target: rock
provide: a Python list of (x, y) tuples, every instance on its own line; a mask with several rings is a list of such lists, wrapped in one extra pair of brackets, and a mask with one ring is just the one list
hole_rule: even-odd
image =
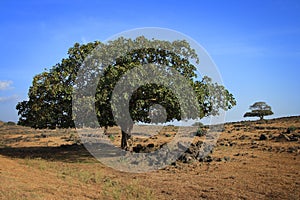
[(300, 139), (298, 137), (294, 137), (293, 135), (289, 137), (290, 139), (290, 141), (298, 141)]
[(299, 150), (295, 147), (289, 147), (287, 150), (288, 153), (293, 153), (298, 151)]
[(300, 138), (300, 134), (299, 133), (295, 133), (290, 135), (289, 134), (290, 141), (298, 141)]
[(180, 150), (184, 150), (188, 149), (189, 145), (183, 142), (178, 142), (177, 145)]
[(228, 156), (224, 156), (223, 158), (219, 158), (213, 159), (218, 162), (222, 162), (223, 161), (224, 162), (229, 161), (232, 159)]
[(213, 160), (211, 156), (207, 156), (208, 153), (212, 153), (213, 144), (208, 144), (201, 141), (197, 141), (199, 142), (193, 143), (187, 148), (187, 144), (186, 144), (179, 142), (177, 144), (179, 149), (184, 150), (185, 147), (186, 149), (185, 153), (178, 158), (178, 160), (184, 163), (191, 163), (195, 161), (206, 162), (212, 162)]
[(253, 140), (251, 142), (252, 145), (258, 145), (259, 143)]
[(155, 144), (151, 143), (146, 146), (149, 148), (153, 148), (155, 146), (153, 145)]
[(194, 151), (191, 147), (187, 149), (185, 153), (192, 154), (194, 154)]
[(187, 156), (185, 162), (188, 163), (192, 163), (194, 160), (194, 158), (190, 156)]
[(242, 140), (249, 139), (249, 136), (243, 135), (239, 137), (239, 140)]
[(141, 144), (137, 144), (134, 148), (133, 146), (133, 151), (136, 153), (142, 152), (140, 151), (144, 148), (143, 147)]
[(197, 147), (201, 147), (203, 143), (203, 141), (199, 141), (194, 145)]
[(181, 161), (184, 163), (191, 163), (195, 160), (190, 154), (186, 153), (184, 154), (177, 159)]
[(300, 133), (298, 133), (300, 132), (296, 133), (291, 134), (295, 137), (300, 138)]
[(283, 142), (290, 141), (290, 139), (286, 134), (282, 134), (282, 133), (274, 139), (276, 139), (276, 142)]
[(211, 156), (207, 156), (203, 158), (199, 158), (201, 159), (198, 161), (203, 162), (212, 162), (213, 160)]
[(164, 148), (167, 144), (168, 143), (164, 143), (160, 145), (160, 148)]
[(226, 161), (230, 161), (232, 159), (228, 156), (224, 156), (223, 160)]
[(236, 143), (234, 142), (229, 142), (230, 147), (231, 146), (236, 145)]
[(261, 134), (259, 138), (259, 140), (267, 140), (268, 138), (265, 134)]

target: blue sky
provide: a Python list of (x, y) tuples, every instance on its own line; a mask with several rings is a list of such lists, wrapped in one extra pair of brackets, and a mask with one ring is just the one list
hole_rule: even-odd
[(69, 1), (18, 1), (2, 0), (0, 4), (0, 42), (1, 46), (0, 51), (1, 58), (0, 67), (0, 120), (7, 121), (17, 121), (18, 117), (15, 108), (17, 102), (26, 99), (33, 76), (54, 65), (67, 55), (67, 51), (75, 42), (84, 43), (98, 40), (103, 41), (115, 34), (131, 29), (145, 27), (159, 27), (172, 29), (188, 35), (204, 47), (217, 65), (222, 77), (225, 86), (237, 98), (237, 106), (226, 113), (226, 121), (232, 121), (243, 120), (243, 114), (247, 111), (249, 106), (256, 101), (265, 101), (272, 106), (274, 113), (273, 117), (300, 115), (300, 92), (300, 1), (260, 1), (256, 0), (248, 1), (154, 1), (81, 1), (77, 0)]

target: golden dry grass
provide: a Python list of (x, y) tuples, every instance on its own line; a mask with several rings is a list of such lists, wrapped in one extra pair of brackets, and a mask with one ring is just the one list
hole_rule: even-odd
[[(100, 163), (88, 153), (82, 145), (70, 145), (77, 141), (76, 133), (73, 129), (61, 130), (35, 130), (25, 127), (1, 125), (0, 131), (0, 199), (146, 199), (299, 199), (300, 195), (300, 141), (277, 141), (275, 138), (292, 126), (297, 127), (293, 134), (300, 134), (300, 117), (293, 117), (266, 121), (268, 123), (254, 122), (242, 122), (226, 124), (224, 131), (220, 133), (220, 137), (212, 154), (213, 162), (193, 162), (188, 164), (179, 162), (172, 166), (153, 172), (137, 174), (120, 172), (107, 167)], [(152, 143), (159, 145), (169, 141), (176, 132), (176, 127), (166, 127), (163, 131), (150, 138), (136, 137), (133, 143), (145, 145)], [(120, 130), (116, 126), (108, 131), (113, 135), (113, 142), (118, 146), (120, 138)], [(259, 140), (261, 134), (265, 134), (269, 139), (265, 140)]]

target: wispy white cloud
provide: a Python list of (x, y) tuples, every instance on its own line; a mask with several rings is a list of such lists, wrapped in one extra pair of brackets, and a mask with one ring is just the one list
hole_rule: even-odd
[(5, 102), (14, 101), (18, 99), (18, 96), (16, 95), (11, 95), (13, 96), (4, 97), (0, 97), (0, 102)]
[(3, 90), (5, 90), (10, 89), (13, 82), (11, 81), (1, 81), (0, 79), (0, 91)]

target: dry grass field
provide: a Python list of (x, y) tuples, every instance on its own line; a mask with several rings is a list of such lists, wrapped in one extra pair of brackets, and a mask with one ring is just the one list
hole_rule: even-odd
[[(300, 117), (288, 117), (263, 121), (249, 121), (230, 123), (225, 124), (215, 147), (209, 158), (201, 161), (196, 160), (178, 161), (172, 165), (160, 170), (146, 173), (127, 173), (114, 170), (100, 163), (81, 145), (75, 129), (55, 130), (36, 130), (28, 128), (0, 123), (0, 199), (109, 199), (217, 199), (300, 199)], [(154, 136), (147, 138), (134, 138), (133, 143), (146, 146), (151, 143), (156, 147), (171, 140), (176, 132), (176, 127), (169, 126), (165, 128)], [(108, 130), (111, 139), (117, 146), (120, 142), (120, 131), (116, 126)], [(194, 142), (202, 139), (197, 135)]]

